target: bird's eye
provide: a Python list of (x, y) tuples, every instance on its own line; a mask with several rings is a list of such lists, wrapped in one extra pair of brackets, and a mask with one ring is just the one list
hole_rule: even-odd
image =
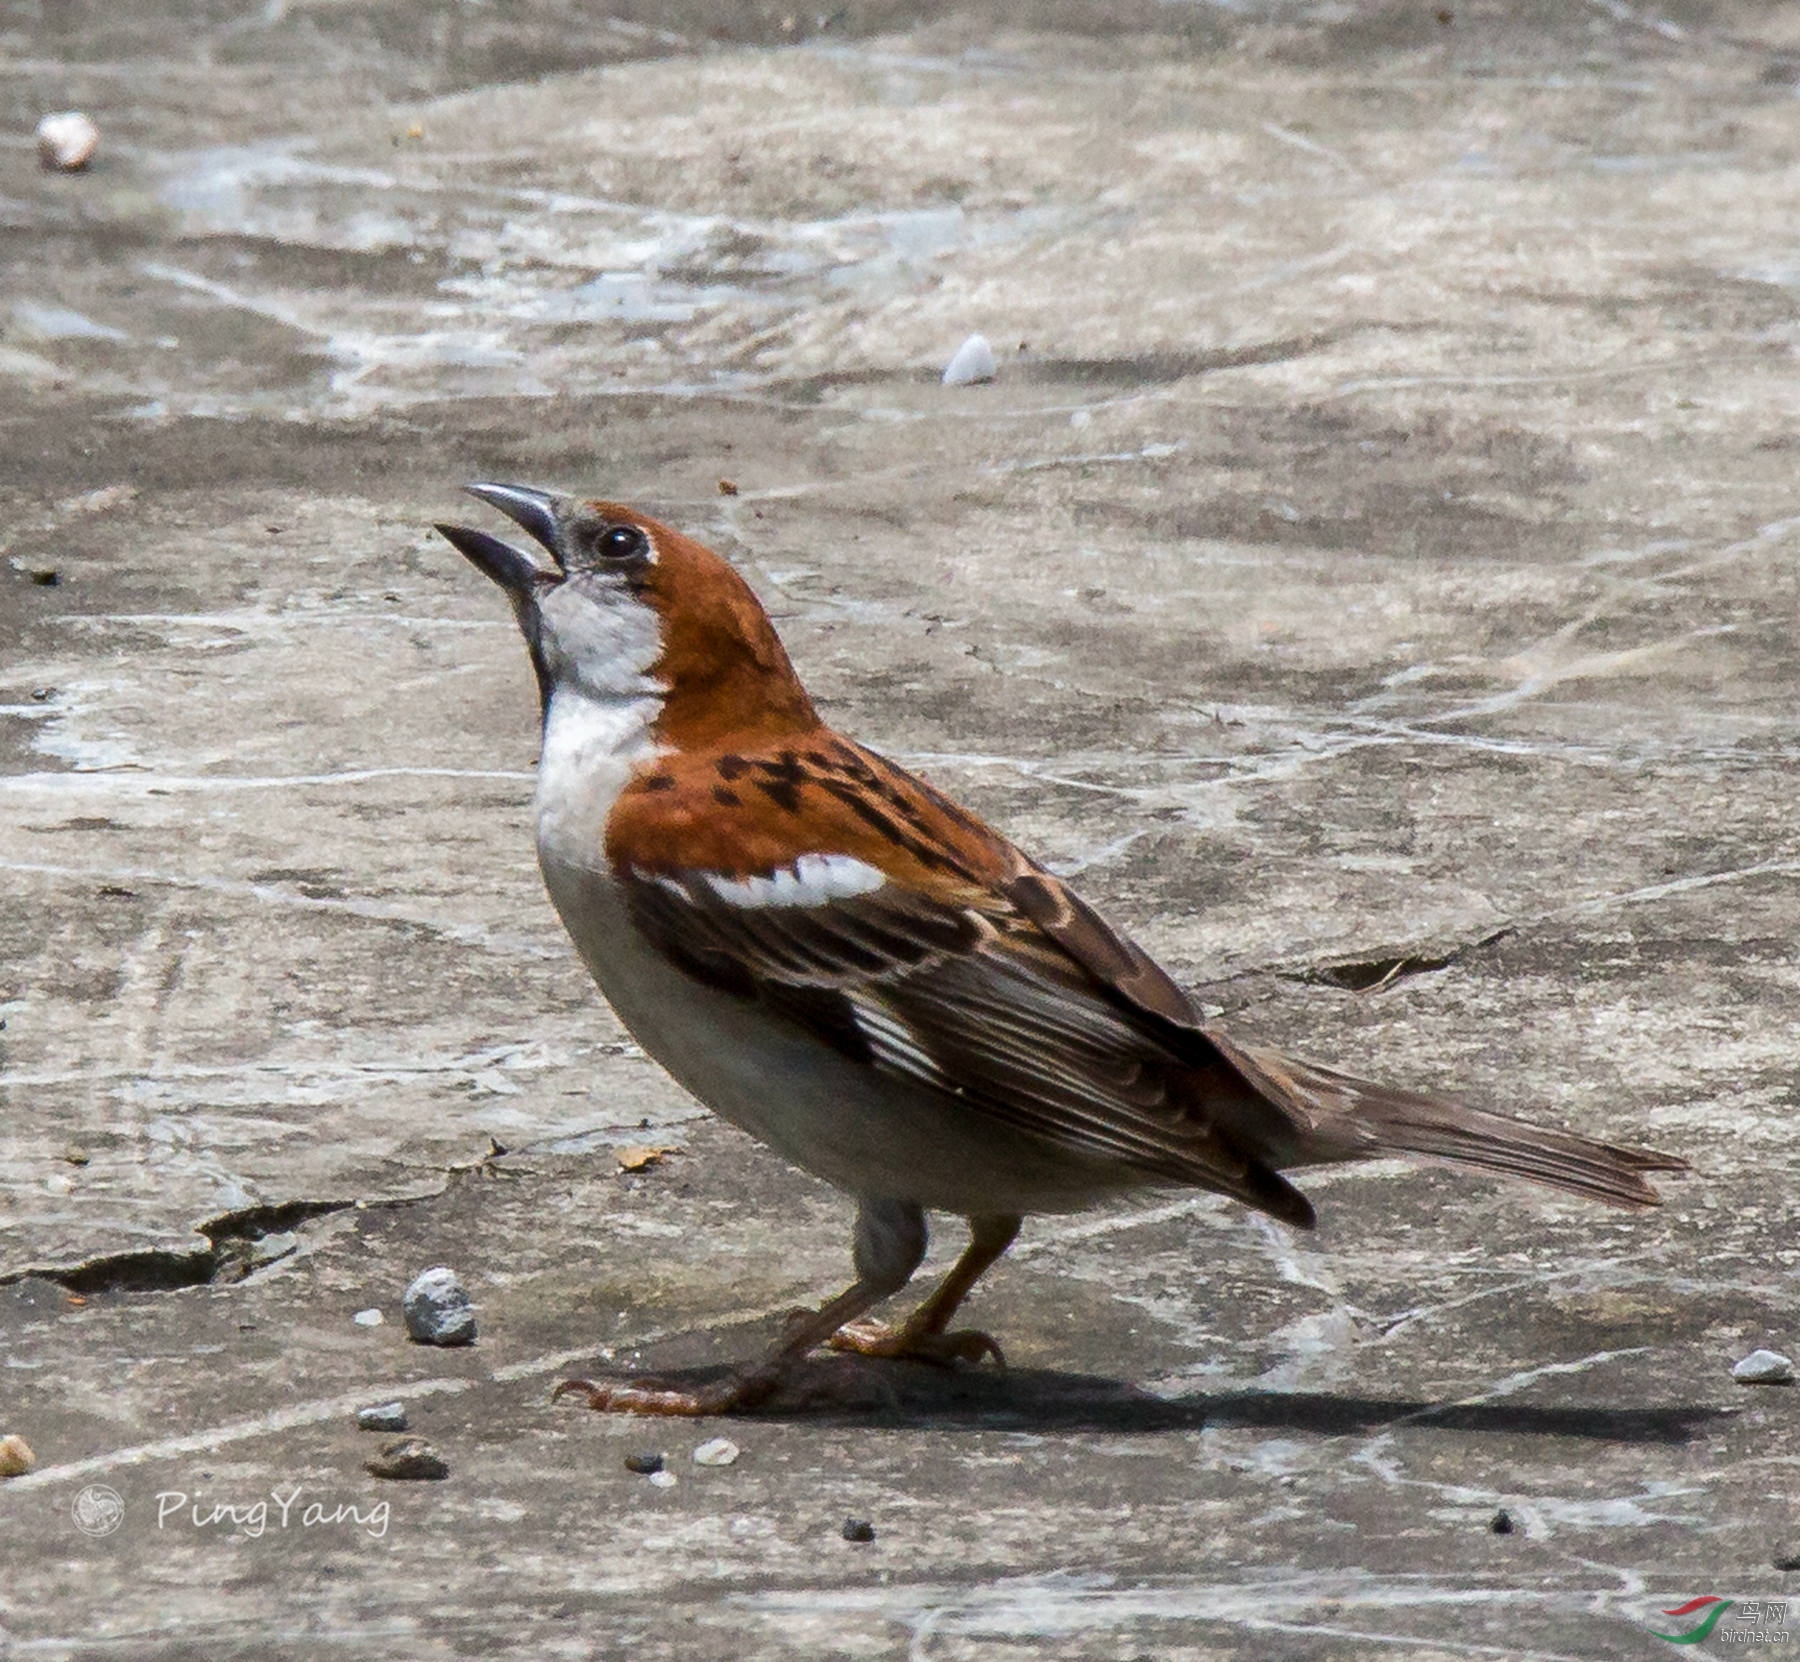
[(595, 546), (597, 554), (607, 559), (622, 560), (640, 557), (646, 552), (648, 544), (644, 532), (634, 525), (615, 525), (604, 531), (598, 538)]

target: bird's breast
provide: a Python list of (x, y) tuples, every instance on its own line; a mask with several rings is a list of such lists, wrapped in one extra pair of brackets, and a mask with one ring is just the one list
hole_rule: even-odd
[(535, 796), (538, 852), (548, 880), (551, 865), (576, 870), (604, 870), (606, 831), (612, 808), (630, 781), (635, 769), (657, 753), (653, 727), (662, 703), (656, 696), (599, 699), (559, 689), (552, 697), (545, 720)]

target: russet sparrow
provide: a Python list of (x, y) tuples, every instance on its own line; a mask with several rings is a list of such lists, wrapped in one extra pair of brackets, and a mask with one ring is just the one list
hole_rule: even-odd
[[(722, 557), (636, 509), (513, 485), (473, 484), (468, 490), (530, 533), (546, 559), (466, 526), (437, 529), (509, 596), (538, 680), (544, 721), (536, 794), (538, 856), (550, 897), (597, 985), (644, 1050), (706, 1106), (857, 1201), (852, 1286), (794, 1322), (764, 1358), (720, 1383), (690, 1391), (648, 1380), (563, 1383), (597, 1408), (689, 1416), (751, 1406), (771, 1397), (796, 1359), (823, 1343), (876, 1355), (974, 1359), (1000, 1352), (987, 1335), (949, 1330), (956, 1309), (1033, 1212), (1070, 1212), (1153, 1187), (1191, 1186), (1223, 1193), (1300, 1229), (1313, 1224), (1312, 1206), (1282, 1173), (1311, 1165), (1405, 1154), (1512, 1175), (1628, 1208), (1657, 1202), (1645, 1174), (1686, 1170), (1682, 1159), (1540, 1127), (1277, 1055), (1207, 1024), (1166, 972), (1056, 877), (922, 779), (834, 731), (820, 719), (753, 591)], [(909, 1318), (890, 1328), (863, 1318), (906, 1284), (923, 1259), (932, 1209), (967, 1218), (971, 1244)]]

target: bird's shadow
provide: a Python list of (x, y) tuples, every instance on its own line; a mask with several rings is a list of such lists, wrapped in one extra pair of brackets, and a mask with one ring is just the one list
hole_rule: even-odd
[[(1681, 1444), (1734, 1410), (1698, 1404), (1619, 1406), (1437, 1401), (1328, 1392), (1243, 1389), (1161, 1395), (1106, 1376), (1029, 1368), (944, 1368), (916, 1363), (819, 1356), (800, 1365), (771, 1402), (735, 1413), (736, 1418), (849, 1427), (1149, 1434), (1244, 1426), (1326, 1437), (1364, 1435), (1405, 1426), (1454, 1431), (1587, 1439), (1626, 1444)], [(723, 1379), (730, 1370), (710, 1367), (657, 1372), (659, 1382), (694, 1389)]]

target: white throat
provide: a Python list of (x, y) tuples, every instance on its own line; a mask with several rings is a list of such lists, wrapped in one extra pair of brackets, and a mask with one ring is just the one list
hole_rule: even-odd
[(545, 716), (536, 792), (540, 863), (572, 871), (604, 871), (604, 831), (613, 806), (636, 766), (658, 752), (654, 729), (666, 688), (650, 673), (661, 646), (659, 621), (651, 607), (615, 594), (599, 602), (571, 584), (546, 596), (540, 607), (540, 638), (552, 677), (552, 690)]
[(535, 797), (539, 861), (575, 871), (605, 870), (604, 840), (607, 820), (635, 767), (658, 753), (653, 728), (662, 703), (660, 695), (600, 700), (575, 689), (560, 688), (553, 693), (545, 721)]

